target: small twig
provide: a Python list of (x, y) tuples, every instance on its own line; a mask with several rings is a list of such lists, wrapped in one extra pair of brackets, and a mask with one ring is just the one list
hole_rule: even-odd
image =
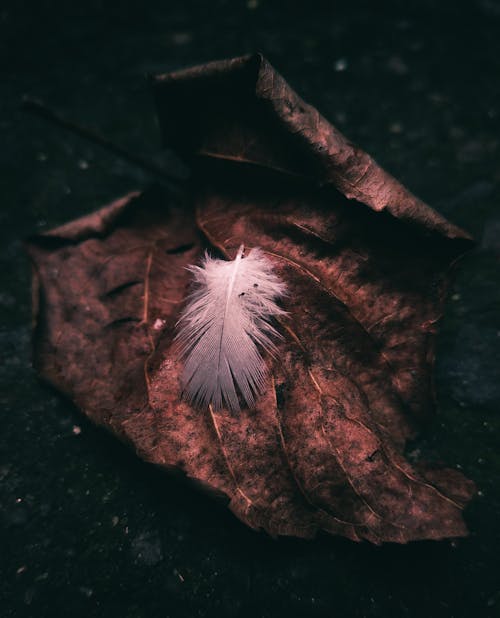
[(39, 100), (26, 97), (24, 97), (22, 103), (22, 109), (28, 112), (40, 117), (77, 135), (89, 141), (102, 147), (128, 162), (177, 186), (183, 185), (182, 179), (168, 172), (153, 162), (131, 152), (120, 146), (93, 130), (87, 127), (79, 125), (63, 117), (49, 108)]

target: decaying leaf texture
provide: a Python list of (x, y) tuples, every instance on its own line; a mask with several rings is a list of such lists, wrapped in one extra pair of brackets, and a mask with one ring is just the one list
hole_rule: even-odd
[[(41, 375), (71, 397), (90, 418), (133, 445), (140, 456), (167, 469), (176, 468), (215, 493), (227, 497), (231, 510), (248, 525), (275, 534), (313, 537), (319, 530), (376, 543), (465, 536), (462, 509), (473, 493), (473, 484), (455, 470), (411, 466), (403, 455), (405, 441), (416, 433), (433, 408), (431, 379), (436, 323), (441, 314), (449, 266), (471, 244), (468, 236), (409, 193), (366, 154), (352, 145), (311, 107), (304, 103), (261, 56), (252, 56), (210, 64), (156, 78), (154, 84), (160, 122), (166, 143), (185, 157), (194, 170), (185, 204), (181, 208), (159, 189), (129, 195), (98, 212), (31, 240), (29, 248), (35, 268), (35, 360)], [(275, 358), (268, 357), (270, 384), (253, 409), (244, 408), (238, 413), (195, 409), (180, 399), (182, 364), (174, 348), (175, 326), (189, 287), (188, 265), (195, 263), (207, 247), (232, 259), (241, 245), (262, 247), (288, 291), (280, 326), (284, 335)]]

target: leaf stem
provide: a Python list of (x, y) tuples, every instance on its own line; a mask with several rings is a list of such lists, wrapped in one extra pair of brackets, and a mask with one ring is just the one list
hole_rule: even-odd
[(24, 96), (21, 106), (23, 110), (46, 120), (53, 124), (63, 128), (72, 133), (102, 147), (131, 164), (136, 166), (168, 182), (177, 186), (181, 186), (183, 182), (181, 178), (167, 171), (153, 162), (141, 156), (129, 151), (121, 146), (115, 143), (108, 138), (87, 127), (78, 124), (65, 118), (48, 107), (39, 100)]

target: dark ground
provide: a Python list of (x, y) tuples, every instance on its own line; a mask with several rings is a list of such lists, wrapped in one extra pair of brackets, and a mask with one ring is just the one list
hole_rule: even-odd
[[(0, 296), (2, 368), (0, 459), (1, 551), (1, 616), (76, 617), (279, 616), (500, 616), (499, 534), (500, 504), (499, 488), (500, 316), (499, 256), (500, 252), (500, 3), (493, 0), (458, 3), (436, 2), (366, 3), (303, 2), (301, 9), (271, 1), (151, 2), (122, 1), (119, 8), (102, 8), (106, 3), (94, 0), (84, 3), (15, 1), (0, 4), (0, 74), (1, 258), (2, 288)], [(460, 469), (476, 481), (480, 493), (465, 514), (472, 533), (466, 540), (376, 548), (323, 536), (312, 542), (283, 539), (276, 541), (244, 528), (224, 507), (150, 468), (101, 430), (94, 428), (67, 402), (39, 382), (30, 366), (30, 269), (20, 241), (28, 235), (69, 220), (150, 181), (146, 174), (93, 145), (17, 110), (23, 94), (39, 97), (71, 118), (95, 128), (130, 150), (155, 158), (161, 151), (152, 100), (144, 75), (260, 49), (302, 95), (428, 203), (474, 234), (480, 245), (461, 262), (441, 331), (437, 373), (440, 414), (419, 448)]]

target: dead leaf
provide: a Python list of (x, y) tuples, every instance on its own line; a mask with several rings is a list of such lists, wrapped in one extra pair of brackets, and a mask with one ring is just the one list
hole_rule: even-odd
[[(261, 56), (253, 56), (209, 64), (155, 79), (159, 116), (166, 143), (184, 155), (194, 169), (187, 204), (175, 207), (160, 189), (130, 195), (89, 216), (31, 240), (29, 247), (35, 269), (35, 362), (42, 376), (68, 395), (92, 419), (132, 445), (141, 457), (167, 469), (179, 469), (200, 485), (228, 499), (231, 510), (249, 526), (277, 534), (313, 537), (318, 530), (375, 543), (465, 536), (462, 509), (473, 493), (473, 484), (456, 471), (412, 467), (403, 456), (404, 445), (433, 410), (432, 371), (436, 322), (440, 319), (450, 264), (470, 245), (470, 238), (412, 195), (301, 100)], [(188, 286), (187, 265), (195, 262), (206, 245), (232, 258), (240, 243), (264, 248), (291, 292), (284, 303), (290, 317), (281, 323), (285, 337), (276, 360), (269, 359), (270, 384), (254, 410), (243, 409), (239, 415), (191, 408), (180, 399), (180, 363), (173, 349), (174, 326)]]

